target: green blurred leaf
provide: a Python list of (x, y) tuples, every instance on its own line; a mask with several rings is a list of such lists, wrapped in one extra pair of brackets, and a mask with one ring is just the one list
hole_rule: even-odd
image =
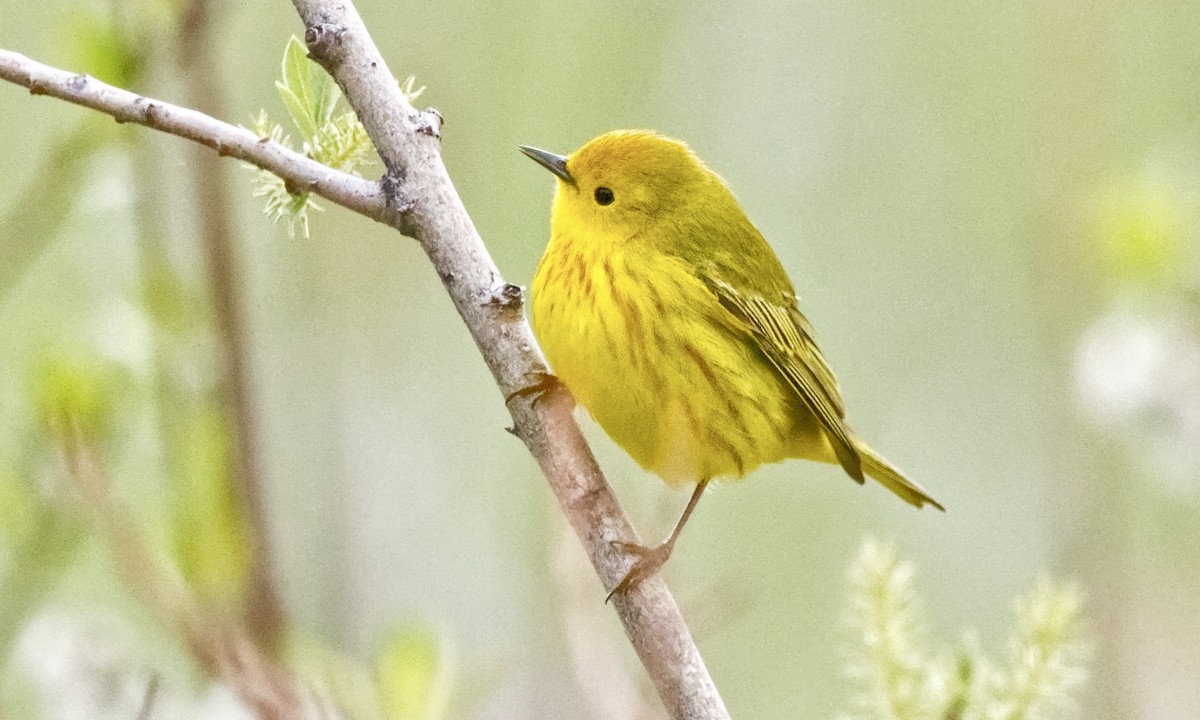
[(311, 97), (308, 86), (309, 75), (308, 71), (309, 61), (306, 49), (297, 36), (292, 35), (286, 45), (282, 61), (281, 76), (281, 86), (291, 94), (304, 107), (311, 105)]
[(1183, 269), (1186, 243), (1184, 204), (1179, 194), (1165, 183), (1142, 180), (1121, 185), (1110, 190), (1100, 201), (1098, 231), (1102, 245), (1104, 261), (1109, 272), (1119, 280), (1153, 286), (1160, 286), (1171, 281)]
[(443, 649), (436, 634), (427, 628), (419, 626), (408, 626), (396, 630), (389, 635), (379, 652), (376, 661), (376, 673), (381, 705), (387, 720), (439, 720), (444, 717), (448, 696), (449, 670)]
[(69, 421), (84, 434), (95, 437), (103, 437), (111, 423), (115, 397), (119, 388), (119, 378), (114, 366), (96, 357), (83, 354), (62, 353), (48, 356), (39, 363), (33, 375), (33, 394), (36, 400), (36, 412), (41, 425), (54, 435), (67, 431)]
[(57, 140), (37, 173), (30, 177), (0, 222), (0, 300), (16, 286), (24, 271), (28, 269), (57, 235), (62, 225), (70, 219), (75, 201), (85, 189), (86, 168), (94, 153), (108, 144), (116, 135), (116, 125), (106, 118), (89, 117), (72, 131)]
[(145, 46), (115, 20), (114, 14), (105, 7), (74, 5), (62, 26), (71, 66), (117, 87), (128, 88), (135, 84), (145, 65)]
[(142, 278), (141, 293), (143, 304), (155, 327), (182, 338), (189, 333), (203, 320), (197, 317), (203, 311), (189, 294), (175, 269), (160, 258), (146, 259)]
[(196, 411), (186, 418), (177, 443), (178, 466), (174, 468), (171, 531), (173, 552), (180, 570), (191, 586), (204, 597), (228, 607), (235, 607), (243, 598), (251, 567), (244, 522), (229, 472), (231, 452), (229, 427), (218, 407), (210, 405)]
[(410, 75), (406, 79), (400, 86), (401, 91), (405, 96), (407, 100), (411, 103), (423, 94), (427, 86), (422, 86), (418, 88), (415, 87), (415, 76)]
[(280, 96), (294, 124), (306, 139), (311, 138), (316, 134), (316, 128), (302, 99), (286, 86), (278, 81), (275, 82)]
[(25, 618), (46, 600), (51, 591), (69, 568), (73, 558), (87, 536), (85, 522), (39, 494), (33, 482), (9, 471), (0, 471), (0, 549), (5, 562), (0, 565), (4, 570), (0, 575), (0, 650), (9, 648)]
[(1089, 649), (1082, 632), (1082, 594), (1072, 585), (1058, 586), (1043, 580), (1036, 589), (1018, 599), (1016, 606), (1017, 629), (1010, 643), (1008, 671), (998, 678), (987, 716), (1003, 720), (1051, 720), (1068, 716), (1074, 708), (1071, 693), (1085, 681)]
[(912, 583), (914, 569), (911, 563), (901, 561), (894, 548), (869, 539), (864, 544), (849, 574), (852, 587), (850, 609), (852, 621), (859, 632), (859, 643), (850, 657), (845, 675), (853, 680), (858, 690), (855, 704), (862, 717), (916, 720), (937, 718), (942, 704), (939, 694), (940, 685), (934, 678), (944, 674), (940, 663), (932, 659), (924, 647), (925, 628), (918, 611), (918, 602)]
[(857, 635), (845, 673), (854, 685), (853, 714), (844, 716), (869, 720), (1045, 720), (1070, 716), (1071, 694), (1084, 680), (1087, 655), (1081, 632), (1081, 604), (1079, 592), (1070, 586), (1056, 586), (1046, 582), (1017, 602), (1017, 631), (1011, 645), (1008, 669), (1002, 670), (982, 652), (971, 630), (956, 651), (927, 649), (922, 625), (914, 610), (918, 599), (912, 587), (913, 565), (902, 561), (892, 547), (867, 540), (850, 570), (851, 590), (850, 619)]

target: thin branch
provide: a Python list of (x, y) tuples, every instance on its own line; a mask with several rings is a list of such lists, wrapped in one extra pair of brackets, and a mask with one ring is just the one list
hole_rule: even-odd
[[(17, 54), (0, 50), (0, 77), (30, 88), (36, 94), (47, 94), (190, 139), (255, 164), (303, 190), (308, 190), (416, 238), (431, 260), (508, 403), (516, 435), (522, 439), (541, 468), (605, 589), (616, 586), (632, 562), (612, 543), (640, 541), (599, 468), (572, 414), (574, 404), (568, 393), (554, 385), (544, 393), (521, 394), (547, 377), (547, 367), (522, 311), (522, 293), (519, 287), (505, 283), (472, 223), (443, 165), (438, 141), (442, 118), (434, 111), (419, 112), (410, 105), (349, 1), (293, 0), (306, 28), (306, 41), (312, 54), (335, 78), (370, 135), (388, 170), (381, 187), (333, 170), (197, 112), (148, 99), (33, 62)], [(661, 578), (654, 576), (613, 597), (613, 604), (667, 711), (673, 719), (703, 720), (729, 717), (674, 599)]]
[[(224, 372), (219, 388), (231, 424), (233, 456), (229, 463), (229, 479), (235, 489), (246, 530), (250, 565), (243, 614), (248, 631), (268, 653), (278, 652), (285, 628), (284, 610), (276, 585), (271, 537), (267, 527), (260, 448), (260, 429), (252, 393), (246, 316), (236, 248), (234, 224), (230, 216), (231, 198), (217, 158), (196, 150), (193, 163), (196, 183), (195, 207), (199, 210), (200, 232), (207, 259), (212, 298), (214, 303)], [(220, 115), (222, 97), (217, 80), (213, 49), (213, 3), (208, 0), (192, 0), (183, 8), (176, 34), (181, 67), (205, 69), (186, 73), (190, 98), (199, 110)]]
[[(312, 57), (334, 76), (373, 141), (388, 170), (388, 179), (404, 211), (398, 228), (416, 238), (432, 262), (506, 398), (536, 384), (547, 372), (543, 356), (521, 311), (520, 290), (503, 281), (458, 196), (441, 159), (439, 142), (440, 116), (430, 111), (420, 112), (410, 105), (350, 0), (292, 0), (306, 27), (305, 39)], [(628, 569), (628, 560), (612, 544), (616, 540), (635, 542), (639, 539), (602, 474), (573, 417), (573, 402), (564, 391), (521, 396), (509, 403), (516, 434), (523, 439), (541, 467), (606, 589), (615, 587)], [(653, 577), (614, 597), (616, 609), (668, 712), (675, 718), (722, 718), (729, 717), (673, 597), (661, 578)]]
[(133, 513), (112, 494), (110, 482), (88, 438), (69, 417), (64, 419), (60, 437), (64, 463), (71, 485), (83, 501), (126, 583), (159, 621), (179, 634), (194, 659), (209, 675), (222, 681), (259, 717), (265, 720), (304, 720), (317, 717), (315, 699), (284, 670), (269, 659), (238, 622), (229, 620), (206, 606), (191, 590), (176, 567), (155, 551)]
[(151, 675), (147, 683), (143, 696), (142, 702), (137, 716), (137, 720), (150, 720), (158, 694), (160, 686), (160, 676), (156, 673)]
[(109, 114), (119, 122), (132, 122), (200, 143), (217, 151), (218, 155), (238, 158), (284, 178), (297, 192), (309, 191), (372, 219), (381, 220), (385, 212), (385, 197), (377, 183), (337, 171), (259, 136), (248, 130), (225, 123), (199, 112), (142, 96), (108, 85), (86, 75), (70, 73), (34, 61), (18, 53), (0, 49), (0, 78), (29, 89), (32, 95), (47, 95)]

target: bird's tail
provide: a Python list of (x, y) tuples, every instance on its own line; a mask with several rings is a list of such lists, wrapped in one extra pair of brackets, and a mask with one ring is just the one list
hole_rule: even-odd
[(862, 441), (856, 441), (855, 445), (862, 461), (862, 466), (865, 473), (904, 500), (918, 508), (929, 504), (944, 512), (944, 507), (927, 493), (921, 486), (905, 477), (903, 473)]

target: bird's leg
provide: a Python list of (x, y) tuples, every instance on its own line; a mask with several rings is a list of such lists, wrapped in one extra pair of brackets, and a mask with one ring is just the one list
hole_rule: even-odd
[(624, 577), (606, 597), (606, 603), (617, 593), (628, 590), (642, 580), (657, 572), (670, 557), (675, 543), (682, 529), (694, 510), (710, 479), (704, 479), (699, 481), (680, 517), (669, 536), (661, 543), (653, 547), (647, 547), (639, 544), (620, 541), (613, 542), (623, 550), (637, 556), (637, 558)]

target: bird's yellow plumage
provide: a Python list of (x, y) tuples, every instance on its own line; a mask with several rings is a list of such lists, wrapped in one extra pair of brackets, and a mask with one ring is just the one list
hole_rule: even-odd
[(705, 483), (714, 477), (739, 478), (760, 465), (794, 457), (838, 463), (859, 482), (869, 474), (912, 505), (939, 504), (855, 436), (845, 422), (845, 411), (837, 381), (815, 342), (811, 326), (798, 309), (792, 285), (772, 250), (744, 213), (729, 187), (682, 143), (647, 131), (615, 131), (596, 138), (566, 158), (528, 147), (524, 151), (559, 177), (552, 210), (551, 238), (532, 285), (532, 325), (555, 373), (607, 433), (641, 465), (674, 486), (697, 484), (698, 489), (668, 542), (653, 550), (636, 548), (643, 557), (622, 587), (661, 566)]
[(673, 486), (691, 485), (704, 478), (739, 477), (764, 462), (773, 462), (804, 452), (803, 438), (815, 438), (817, 429), (776, 371), (760, 359), (748, 334), (733, 326), (714, 294), (677, 259), (619, 238), (572, 230), (573, 224), (556, 222), (554, 236), (533, 282), (532, 324), (554, 371), (611, 437), (646, 469), (656, 473)]

